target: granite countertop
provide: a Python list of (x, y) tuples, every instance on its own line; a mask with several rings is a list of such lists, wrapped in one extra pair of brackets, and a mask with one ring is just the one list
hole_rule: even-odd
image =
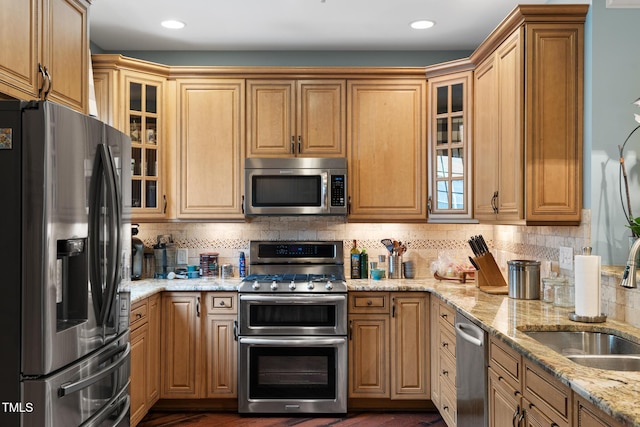
[[(594, 324), (575, 322), (568, 319), (568, 314), (572, 309), (556, 307), (537, 300), (514, 300), (505, 295), (490, 295), (478, 290), (474, 282), (463, 284), (452, 281), (438, 281), (432, 278), (427, 279), (347, 280), (349, 292), (364, 291), (420, 291), (433, 293), (484, 328), (489, 334), (495, 336), (538, 364), (545, 370), (567, 385), (576, 393), (595, 404), (600, 409), (625, 425), (640, 427), (640, 407), (636, 406), (640, 399), (640, 372), (623, 372), (595, 369), (577, 364), (526, 335), (522, 330), (532, 329), (541, 330), (590, 330), (609, 332), (640, 342), (640, 329), (623, 322), (612, 320)], [(131, 283), (124, 288), (129, 288), (134, 302), (161, 291), (236, 291), (240, 279), (189, 279), (185, 280), (144, 280)]]

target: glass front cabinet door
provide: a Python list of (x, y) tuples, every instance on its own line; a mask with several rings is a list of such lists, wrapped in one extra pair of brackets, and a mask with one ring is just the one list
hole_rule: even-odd
[(471, 176), (472, 154), (470, 137), (471, 119), (471, 93), (472, 75), (470, 71), (436, 77), (428, 80), (430, 102), (429, 115), (429, 180), (428, 213), (430, 222), (470, 221), (472, 217)]
[(134, 217), (164, 217), (166, 203), (162, 189), (162, 155), (161, 146), (163, 139), (160, 123), (162, 87), (162, 83), (129, 76), (125, 76), (126, 104), (126, 116), (125, 120), (126, 132), (131, 138), (132, 151), (131, 162), (131, 181), (132, 213)]

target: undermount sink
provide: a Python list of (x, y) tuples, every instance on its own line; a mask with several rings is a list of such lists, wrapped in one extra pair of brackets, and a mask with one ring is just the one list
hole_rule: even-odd
[(640, 344), (611, 333), (594, 331), (548, 331), (522, 330), (527, 335), (578, 364), (590, 367), (609, 370), (626, 371), (640, 371)]
[(568, 358), (578, 364), (589, 367), (608, 370), (623, 371), (640, 371), (640, 355), (569, 355)]

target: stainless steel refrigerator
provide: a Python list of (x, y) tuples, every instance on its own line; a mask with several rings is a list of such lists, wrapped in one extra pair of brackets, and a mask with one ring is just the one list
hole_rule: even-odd
[(45, 427), (74, 426), (129, 426), (129, 295), (122, 290), (121, 277), (127, 277), (130, 247), (130, 181), (131, 143), (127, 136), (95, 119), (48, 101), (0, 101), (0, 245), (0, 325), (2, 332), (0, 355), (0, 425)]

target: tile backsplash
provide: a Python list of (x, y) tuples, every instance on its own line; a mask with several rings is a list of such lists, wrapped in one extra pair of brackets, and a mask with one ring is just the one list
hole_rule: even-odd
[[(429, 277), (431, 263), (442, 256), (468, 263), (468, 256), (472, 254), (467, 241), (472, 236), (482, 234), (507, 280), (507, 261), (513, 259), (535, 259), (541, 261), (541, 277), (545, 277), (551, 268), (557, 270), (560, 246), (570, 247), (578, 255), (584, 246), (590, 246), (591, 210), (583, 210), (581, 226), (533, 226), (466, 224), (349, 223), (338, 217), (260, 217), (244, 223), (199, 223), (191, 222), (169, 223), (140, 223), (138, 236), (149, 248), (155, 244), (157, 235), (171, 234), (177, 247), (188, 249), (188, 264), (199, 264), (199, 254), (205, 252), (219, 252), (219, 263), (229, 263), (237, 267), (239, 252), (243, 251), (248, 255), (249, 241), (254, 240), (342, 240), (345, 251), (345, 266), (348, 266), (348, 253), (354, 239), (360, 249), (366, 247), (370, 261), (387, 252), (380, 241), (385, 238), (392, 238), (407, 244), (408, 248), (403, 260), (413, 260), (416, 266), (416, 277)], [(637, 300), (640, 307), (640, 293), (623, 289), (616, 285), (616, 277), (607, 273), (602, 279), (602, 306), (609, 317), (640, 325), (640, 315), (636, 320), (626, 302)], [(573, 279), (573, 271), (561, 270), (561, 274)]]

